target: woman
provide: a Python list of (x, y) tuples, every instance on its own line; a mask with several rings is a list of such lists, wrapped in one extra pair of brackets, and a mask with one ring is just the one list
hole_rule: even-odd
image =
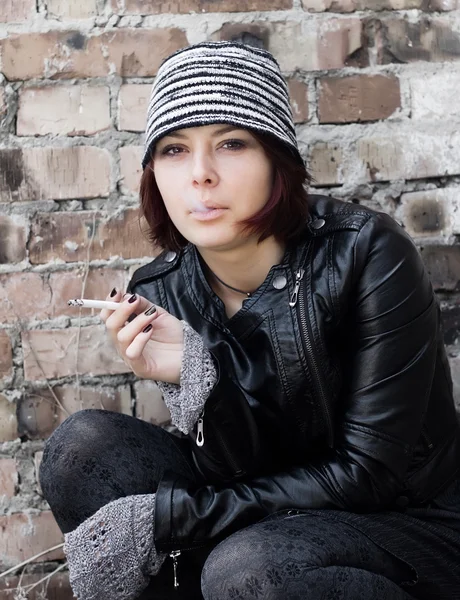
[(460, 435), (452, 398), (452, 384), (442, 340), (439, 308), (416, 248), (402, 229), (389, 216), (323, 196), (307, 196), (304, 185), (309, 179), (297, 147), (286, 84), (271, 53), (232, 42), (210, 42), (183, 48), (164, 61), (155, 80), (149, 109), (141, 191), (142, 208), (154, 242), (166, 249), (156, 260), (136, 271), (125, 295), (114, 289), (110, 295), (121, 307), (100, 313), (118, 353), (137, 376), (158, 381), (180, 436), (124, 414), (84, 410), (69, 417), (47, 441), (41, 468), (41, 486), (65, 538), (72, 586), (79, 599), (185, 597), (225, 600), (230, 598), (303, 599), (445, 600), (460, 597)]

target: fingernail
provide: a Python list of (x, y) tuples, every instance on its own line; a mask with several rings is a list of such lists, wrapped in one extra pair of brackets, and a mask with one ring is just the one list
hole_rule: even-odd
[(129, 298), (128, 302), (131, 303), (132, 303), (137, 299), (136, 294), (134, 294)]
[(155, 306), (153, 304), (153, 306), (146, 310), (144, 314), (147, 316), (149, 316), (153, 315), (156, 311), (157, 310)]
[(135, 313), (133, 313), (128, 317), (127, 322), (129, 323), (134, 320), (135, 317), (136, 319), (137, 314)]
[(149, 332), (152, 328), (152, 324), (150, 324), (144, 328), (143, 331), (145, 333)]
[(110, 297), (114, 297), (116, 295), (117, 291), (117, 289), (115, 288), (113, 288), (110, 294)]

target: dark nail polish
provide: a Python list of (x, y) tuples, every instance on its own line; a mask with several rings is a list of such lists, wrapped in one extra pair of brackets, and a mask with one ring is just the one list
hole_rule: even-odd
[(110, 297), (114, 297), (116, 295), (117, 291), (117, 289), (115, 288), (113, 288), (110, 294)]
[(135, 319), (137, 315), (136, 313), (133, 313), (128, 317), (127, 322), (129, 323)]
[(133, 303), (137, 298), (136, 294), (134, 294), (129, 298), (128, 302), (130, 303)]
[(144, 314), (147, 316), (149, 316), (153, 315), (156, 311), (157, 310), (155, 306), (153, 306), (146, 310)]
[(144, 328), (143, 331), (145, 333), (149, 332), (152, 328), (152, 324), (150, 324)]

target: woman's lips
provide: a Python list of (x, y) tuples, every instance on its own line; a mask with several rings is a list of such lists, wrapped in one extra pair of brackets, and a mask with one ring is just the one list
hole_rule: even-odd
[(211, 208), (204, 212), (198, 211), (193, 211), (190, 213), (193, 218), (200, 221), (207, 221), (215, 219), (221, 216), (227, 209), (223, 208)]

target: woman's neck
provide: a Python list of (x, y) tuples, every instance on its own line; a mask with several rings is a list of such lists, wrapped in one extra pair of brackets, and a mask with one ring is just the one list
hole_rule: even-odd
[[(285, 245), (271, 237), (258, 244), (248, 244), (231, 250), (221, 251), (214, 251), (204, 248), (197, 248), (212, 275), (216, 276), (229, 286), (248, 293), (255, 291), (264, 281), (271, 267), (281, 262), (285, 251)], [(212, 284), (216, 292), (221, 292), (228, 296), (243, 297), (220, 283), (214, 276)]]

